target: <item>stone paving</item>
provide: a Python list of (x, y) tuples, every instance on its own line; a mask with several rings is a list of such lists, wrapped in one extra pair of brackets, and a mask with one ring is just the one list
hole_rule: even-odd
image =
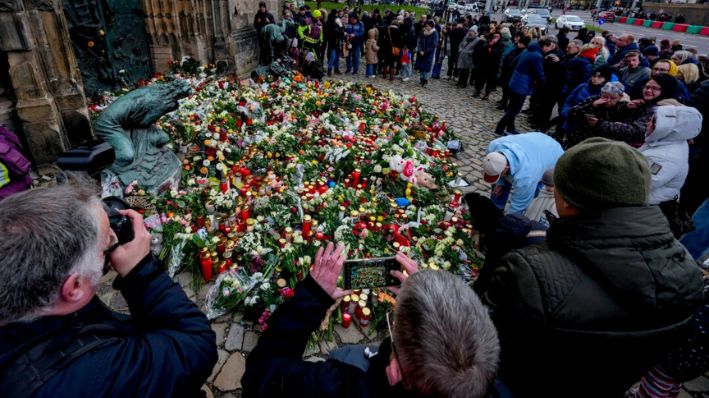
[[(488, 144), (495, 136), (492, 132), (497, 121), (502, 115), (502, 111), (495, 109), (501, 94), (500, 90), (491, 94), (488, 100), (473, 99), (473, 88), (457, 89), (454, 80), (443, 79), (430, 81), (426, 88), (420, 87), (416, 73), (408, 83), (397, 79), (392, 82), (381, 78), (371, 79), (365, 78), (363, 66), (358, 76), (338, 75), (333, 78), (370, 84), (377, 88), (386, 90), (390, 89), (401, 94), (416, 96), (430, 113), (439, 115), (457, 133), (464, 145), (464, 151), (456, 156), (462, 174), (471, 185), (465, 191), (487, 192), (490, 186), (483, 182), (481, 162)], [(223, 315), (212, 322), (212, 329), (216, 332), (218, 349), (218, 361), (205, 387), (208, 397), (231, 398), (242, 396), (240, 380), (244, 371), (245, 359), (255, 346), (259, 337), (258, 326), (243, 319), (240, 313)], [(375, 343), (381, 341), (381, 332), (360, 327), (353, 319), (351, 326), (346, 329), (337, 324), (334, 328), (334, 342), (322, 342), (306, 351), (304, 358), (313, 361), (323, 360), (331, 350), (343, 344), (364, 343)], [(203, 309), (206, 294), (211, 284), (196, 286), (190, 274), (183, 273), (176, 276), (175, 280), (182, 286), (188, 296)], [(116, 275), (112, 273), (107, 275), (98, 294), (102, 300), (116, 310), (127, 312), (127, 305), (123, 297), (111, 288), (109, 283)], [(709, 397), (709, 378), (702, 377), (687, 384), (679, 397), (686, 398)], [(529, 131), (525, 116), (520, 116), (517, 121), (518, 131)]]

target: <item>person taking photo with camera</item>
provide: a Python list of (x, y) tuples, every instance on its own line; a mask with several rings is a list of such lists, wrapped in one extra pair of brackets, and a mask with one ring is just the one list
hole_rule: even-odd
[[(65, 184), (49, 188), (41, 188), (16, 194), (0, 202), (0, 364), (0, 391), (7, 397), (45, 396), (60, 397), (159, 397), (198, 396), (217, 359), (215, 336), (202, 312), (162, 270), (162, 264), (150, 254), (151, 236), (144, 226), (142, 216), (134, 210), (119, 210), (120, 214), (131, 221), (133, 239), (127, 242), (120, 242), (110, 225), (108, 216), (92, 185), (72, 176)], [(131, 316), (113, 313), (96, 296), (101, 278), (111, 266), (118, 274), (113, 286), (120, 291), (129, 305)]]

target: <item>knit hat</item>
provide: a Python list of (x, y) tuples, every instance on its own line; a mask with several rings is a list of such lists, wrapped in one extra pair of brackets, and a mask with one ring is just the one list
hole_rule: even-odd
[(357, 19), (358, 21), (359, 17), (358, 14), (355, 12), (350, 12), (349, 14), (349, 18), (353, 19)]
[(642, 50), (642, 54), (646, 56), (659, 56), (659, 50), (656, 46), (652, 45), (650, 45)]
[(312, 11), (312, 17), (316, 19), (321, 18), (322, 16), (322, 14), (320, 10), (316, 9), (317, 10)]
[(612, 76), (613, 70), (610, 66), (606, 65), (602, 65), (594, 71), (592, 76), (599, 76), (604, 78), (606, 82), (610, 81)]
[(508, 163), (506, 157), (502, 153), (498, 152), (492, 152), (488, 154), (483, 160), (484, 180), (487, 182), (492, 184), (497, 182)]
[(640, 152), (623, 142), (614, 141), (599, 137), (594, 137), (585, 140), (565, 152), (557, 162), (554, 171), (554, 181), (557, 192), (572, 206), (582, 209), (603, 209), (615, 207), (636, 206), (643, 206), (648, 204), (651, 182), (651, 178), (647, 160)]

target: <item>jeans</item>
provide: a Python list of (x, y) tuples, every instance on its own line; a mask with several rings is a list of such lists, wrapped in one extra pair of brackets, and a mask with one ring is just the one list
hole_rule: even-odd
[(328, 61), (327, 68), (328, 66), (328, 71), (333, 69), (338, 70), (339, 68), (339, 49), (337, 47), (329, 49), (328, 53)]
[(431, 73), (430, 71), (426, 72), (424, 71), (420, 71), (420, 78), (422, 82), (424, 82), (428, 81), (429, 77), (430, 77)]
[[(502, 176), (500, 178), (497, 182), (493, 187), (491, 193), (490, 198), (493, 204), (500, 209), (504, 210), (510, 194), (512, 186), (510, 182)], [(497, 187), (501, 187), (501, 191), (499, 195), (495, 196), (494, 192)]]
[(361, 57), (361, 45), (353, 45), (346, 59), (346, 65), (347, 71), (352, 71), (355, 75), (358, 71)]
[(499, 134), (503, 133), (506, 127), (508, 132), (516, 132), (515, 125), (514, 126), (515, 119), (521, 110), (526, 99), (526, 95), (519, 94), (513, 91), (510, 91), (510, 98), (505, 113), (498, 123), (496, 127), (495, 133)]
[(410, 62), (409, 64), (402, 64), (401, 66), (400, 73), (400, 77), (403, 78), (410, 78), (412, 74), (411, 66)]
[(367, 64), (366, 67), (366, 75), (367, 77), (376, 75), (376, 70), (377, 64)]

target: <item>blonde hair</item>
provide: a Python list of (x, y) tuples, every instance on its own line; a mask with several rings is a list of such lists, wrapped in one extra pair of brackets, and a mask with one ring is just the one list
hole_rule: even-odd
[(678, 66), (678, 73), (677, 77), (683, 80), (687, 84), (692, 84), (696, 82), (699, 78), (699, 69), (696, 65), (691, 63), (686, 63), (688, 64), (683, 64)]

